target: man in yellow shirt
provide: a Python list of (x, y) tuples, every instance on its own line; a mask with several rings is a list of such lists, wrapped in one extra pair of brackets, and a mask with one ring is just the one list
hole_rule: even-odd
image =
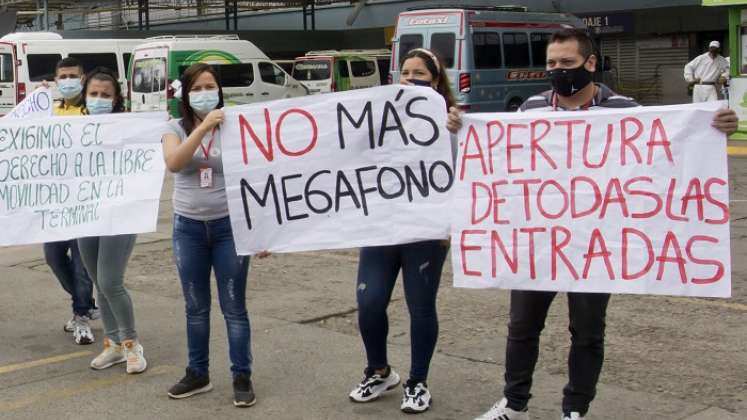
[[(90, 319), (97, 319), (99, 315), (93, 297), (93, 284), (84, 267), (77, 244), (77, 240), (73, 240), (45, 243), (44, 248), (45, 259), (62, 286), (71, 295), (72, 301), (73, 316), (64, 326), (64, 330), (73, 333), (74, 341), (78, 344), (90, 344), (95, 341), (89, 323)], [(69, 57), (61, 60), (56, 66), (55, 81), (62, 98), (56, 102), (53, 109), (54, 115), (65, 116), (77, 116), (82, 115), (84, 105), (82, 95), (83, 71), (82, 65), (77, 59)]]
[(82, 115), (83, 107), (82, 89), (83, 85), (83, 69), (81, 63), (76, 59), (72, 57), (66, 57), (57, 63), (55, 75), (55, 80), (58, 90), (62, 96), (62, 100), (56, 102), (53, 109), (54, 115), (63, 116), (73, 116)]

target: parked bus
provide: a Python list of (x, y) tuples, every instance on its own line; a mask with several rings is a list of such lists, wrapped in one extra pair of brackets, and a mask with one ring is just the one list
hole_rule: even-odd
[(179, 79), (186, 68), (195, 63), (210, 63), (218, 73), (224, 96), (225, 106), (237, 105), (307, 95), (307, 90), (270, 59), (257, 47), (249, 41), (241, 40), (235, 35), (195, 35), (193, 36), (162, 36), (150, 38), (134, 49), (131, 82), (131, 106), (133, 112), (168, 110), (172, 116), (179, 117), (178, 99), (174, 98), (175, 88), (172, 82)]
[(0, 115), (8, 112), (29, 93), (39, 87), (43, 81), (47, 81), (56, 99), (60, 97), (54, 82), (56, 63), (64, 57), (76, 57), (81, 63), (85, 73), (98, 66), (104, 66), (113, 70), (117, 76), (125, 94), (127, 90), (126, 74), (131, 54), (134, 47), (144, 41), (140, 39), (65, 39), (59, 34), (48, 32), (21, 32), (4, 35), (0, 40)]
[(364, 88), (382, 85), (387, 83), (389, 64), (392, 51), (385, 49), (375, 49), (371, 50), (336, 50), (310, 51), (304, 56), (296, 58), (293, 69), (293, 76), (308, 88), (311, 94), (341, 91)]
[(545, 72), (546, 50), (547, 41), (552, 33), (564, 27), (584, 27), (581, 20), (569, 14), (527, 12), (525, 7), (507, 6), (411, 10), (399, 14), (392, 46), (391, 77), (398, 81), (400, 60), (411, 50), (419, 47), (431, 49), (443, 59), (458, 105), (467, 111), (480, 112), (516, 110), (529, 96), (550, 88)]

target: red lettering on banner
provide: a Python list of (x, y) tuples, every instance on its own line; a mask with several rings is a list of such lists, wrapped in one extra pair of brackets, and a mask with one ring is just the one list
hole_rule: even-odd
[[(275, 133), (278, 147), (283, 154), (293, 157), (301, 156), (309, 152), (316, 145), (318, 133), (318, 130), (316, 122), (313, 116), (308, 112), (302, 109), (296, 108), (292, 108), (283, 112), (278, 119), (276, 124)], [(293, 113), (302, 115), (310, 122), (312, 130), (311, 138), (309, 144), (304, 148), (296, 152), (286, 149), (282, 142), (281, 135), (281, 130), (282, 124), (286, 117)]]
[[(579, 278), (577, 272), (570, 261), (562, 250), (565, 247), (570, 243), (571, 237), (571, 233), (567, 228), (559, 226), (555, 226), (551, 228), (551, 280), (557, 280), (557, 259), (560, 258), (566, 266), (574, 280), (578, 280)], [(562, 233), (566, 236), (560, 241), (558, 241), (558, 233)]]
[(689, 183), (685, 195), (681, 198), (682, 204), (680, 212), (683, 215), (687, 214), (687, 209), (690, 201), (695, 201), (696, 205), (698, 220), (703, 222), (704, 216), (704, 205), (703, 200), (705, 199), (705, 195), (703, 194), (699, 178), (692, 178)]
[[(648, 149), (648, 157), (647, 162), (650, 166), (653, 162), (654, 146), (662, 146), (669, 162), (674, 163), (670, 147), (671, 143), (668, 139), (666, 132), (661, 119), (655, 118), (652, 124), (650, 138), (647, 143)], [(658, 132), (658, 138), (656, 137)]]
[[(537, 206), (538, 210), (545, 218), (550, 219), (557, 219), (563, 216), (567, 210), (569, 206), (569, 200), (567, 192), (562, 187), (557, 181), (552, 180), (548, 180), (543, 183), (540, 187), (537, 194)], [(542, 199), (545, 188), (550, 185), (554, 186), (563, 200), (563, 204), (560, 210), (556, 214), (552, 214), (546, 211), (542, 203)]]
[(499, 214), (499, 205), (505, 203), (506, 199), (500, 196), (497, 191), (497, 186), (507, 185), (507, 180), (500, 180), (492, 183), (492, 192), (493, 200), (492, 198), (493, 208), (493, 222), (496, 224), (508, 224), (511, 222), (508, 220), (504, 220), (500, 219)]
[(514, 168), (512, 164), (512, 149), (521, 149), (525, 147), (521, 144), (513, 144), (511, 143), (513, 131), (519, 129), (527, 129), (529, 125), (525, 124), (508, 124), (506, 140), (506, 149), (507, 169), (509, 174), (516, 173), (520, 173), (525, 170), (522, 168)]
[(574, 125), (585, 124), (585, 120), (567, 120), (563, 121), (555, 121), (555, 126), (566, 126), (566, 169), (572, 169), (572, 163), (573, 128)]
[[(505, 133), (505, 130), (503, 126), (500, 121), (491, 121), (487, 123), (486, 128), (488, 139), (488, 146), (489, 166), (490, 174), (494, 174), (494, 148), (499, 144)], [(495, 137), (491, 136), (491, 128), (493, 127), (500, 128), (500, 135)]]
[[(491, 211), (490, 206), (490, 198), (491, 191), (489, 186), (481, 182), (474, 181), (476, 182), (472, 182), (472, 200), (471, 223), (474, 225), (478, 224), (485, 220), (489, 216)], [(477, 217), (478, 188), (487, 191), (488, 197), (488, 201), (487, 199), (488, 206), (484, 213)]]
[(241, 135), (241, 143), (243, 159), (245, 165), (248, 165), (248, 157), (246, 137), (245, 133), (247, 130), (258, 149), (269, 163), (273, 160), (272, 131), (269, 110), (265, 108), (264, 113), (266, 132), (266, 147), (258, 137), (253, 129), (251, 124), (247, 121), (243, 115), (239, 114), (239, 127)]
[[(644, 232), (630, 227), (622, 228), (622, 280), (634, 280), (643, 276), (650, 270), (654, 263), (654, 254), (652, 242)], [(645, 243), (645, 248), (647, 255), (647, 259), (645, 265), (638, 272), (630, 273), (629, 262), (629, 253), (630, 249), (629, 242), (629, 235), (631, 234), (637, 236)]]
[[(594, 179), (584, 176), (579, 176), (571, 178), (571, 216), (575, 219), (583, 217), (593, 213), (598, 209), (601, 204), (602, 198), (600, 189)], [(577, 193), (577, 183), (581, 181), (592, 187), (593, 192), (594, 204), (589, 209), (578, 212), (576, 201)]]
[(730, 212), (728, 205), (721, 201), (717, 200), (711, 192), (711, 185), (716, 184), (723, 187), (728, 185), (727, 181), (719, 178), (708, 178), (704, 184), (704, 191), (706, 200), (717, 207), (722, 210), (722, 219), (712, 219), (706, 218), (705, 222), (709, 224), (725, 224), (729, 222)]
[(650, 218), (654, 216), (660, 212), (663, 206), (662, 198), (656, 193), (648, 191), (631, 189), (631, 185), (635, 183), (644, 181), (649, 184), (653, 184), (653, 178), (645, 176), (640, 176), (629, 179), (623, 186), (625, 193), (631, 196), (638, 196), (649, 197), (656, 203), (654, 209), (648, 212), (632, 213), (631, 217), (635, 219)]
[(597, 169), (603, 167), (607, 161), (612, 142), (612, 139), (614, 130), (612, 124), (608, 124), (607, 129), (607, 139), (599, 162), (595, 164), (591, 163), (589, 159), (589, 147), (591, 139), (591, 125), (587, 125), (584, 141), (583, 152), (583, 162), (585, 167), (592, 169)]
[(478, 277), (482, 276), (482, 272), (478, 271), (470, 270), (467, 267), (467, 260), (466, 255), (467, 251), (480, 251), (482, 248), (482, 246), (476, 245), (465, 245), (467, 235), (483, 235), (488, 231), (484, 230), (465, 230), (461, 232), (460, 245), (460, 249), (462, 264), (463, 274), (466, 276), (473, 276)]
[[(537, 169), (536, 158), (537, 153), (541, 154), (548, 163), (553, 169), (557, 169), (557, 165), (539, 144), (540, 141), (545, 138), (550, 131), (551, 125), (549, 121), (545, 120), (535, 120), (530, 125), (530, 148), (531, 170), (534, 171)], [(539, 125), (544, 125), (544, 131), (540, 134), (537, 133), (537, 129)]]
[(676, 189), (676, 179), (672, 178), (670, 182), (669, 186), (667, 190), (666, 202), (665, 213), (667, 217), (671, 220), (678, 221), (686, 221), (690, 220), (687, 217), (674, 215), (672, 211), (674, 193)]
[[(611, 178), (608, 184), (602, 204), (599, 218), (602, 219), (606, 216), (607, 208), (610, 203), (618, 203), (623, 217), (628, 217), (628, 210), (626, 200), (624, 196), (619, 178)], [(614, 191), (615, 197), (613, 197), (613, 189)]]
[(512, 231), (512, 256), (509, 257), (507, 250), (497, 231), (491, 231), (491, 245), (492, 267), (492, 277), (496, 279), (497, 275), (496, 245), (500, 249), (505, 261), (512, 273), (516, 274), (518, 270), (518, 231), (514, 228)]
[[(689, 239), (686, 245), (686, 254), (690, 260), (697, 264), (704, 265), (711, 265), (716, 267), (716, 273), (711, 277), (702, 278), (692, 277), (691, 282), (695, 284), (711, 284), (720, 281), (723, 277), (725, 270), (723, 263), (717, 260), (709, 259), (702, 259), (697, 257), (692, 254), (692, 247), (696, 241), (703, 241), (712, 244), (717, 244), (718, 240), (714, 237), (703, 235), (695, 235)], [(702, 249), (710, 250), (710, 248), (706, 245)]]
[[(484, 158), (484, 156), (478, 135), (475, 129), (474, 125), (469, 125), (468, 132), (464, 144), (461, 163), (460, 179), (463, 181), (466, 167), (466, 163), (468, 159), (479, 159), (481, 165), (483, 176), (488, 174)], [(477, 153), (473, 153), (471, 154), (467, 153), (469, 148), (471, 139), (475, 139), (473, 141), (477, 149)]]
[(525, 218), (526, 222), (531, 220), (530, 200), (530, 196), (529, 185), (537, 184), (541, 183), (541, 179), (520, 179), (518, 180), (514, 180), (513, 183), (515, 185), (521, 185), (523, 188), (523, 194), (524, 204)]
[[(610, 280), (615, 278), (614, 273), (610, 259), (611, 254), (607, 249), (605, 241), (599, 229), (594, 229), (592, 232), (587, 253), (584, 254), (585, 264), (583, 272), (583, 278), (588, 279), (589, 272), (593, 258), (602, 257)], [(599, 243), (600, 250), (596, 252), (596, 244)]]
[[(620, 161), (623, 166), (627, 164), (626, 153), (626, 149), (631, 149), (638, 164), (642, 163), (642, 159), (640, 153), (633, 142), (639, 138), (643, 131), (643, 125), (640, 120), (634, 117), (627, 117), (620, 120), (621, 132), (621, 136)], [(635, 126), (635, 133), (629, 136), (628, 133), (628, 123), (633, 123)]]
[[(687, 278), (685, 266), (686, 261), (683, 257), (679, 243), (674, 233), (670, 231), (668, 231), (663, 242), (660, 255), (655, 258), (659, 263), (657, 275), (657, 280), (662, 280), (663, 275), (666, 263), (673, 263), (677, 264), (680, 276), (680, 279), (683, 284), (687, 284)], [(669, 248), (673, 248), (675, 254), (674, 258), (669, 256)]]
[(547, 229), (543, 227), (535, 227), (533, 228), (521, 228), (520, 231), (528, 234), (528, 254), (529, 260), (530, 278), (535, 281), (536, 278), (535, 248), (534, 233), (544, 233)]

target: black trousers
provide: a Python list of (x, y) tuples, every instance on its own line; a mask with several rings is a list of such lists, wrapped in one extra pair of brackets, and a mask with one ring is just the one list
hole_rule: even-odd
[[(586, 293), (567, 293), (568, 300), (571, 340), (571, 347), (568, 359), (569, 380), (563, 391), (562, 410), (566, 413), (576, 411), (583, 415), (588, 411), (589, 405), (596, 393), (596, 385), (602, 368), (604, 356), (604, 338), (606, 309), (610, 298), (610, 294)], [(505, 381), (504, 394), (508, 401), (508, 407), (517, 410), (524, 410), (531, 396), (532, 378), (539, 352), (539, 340), (549, 308), (556, 295), (554, 292), (516, 290), (511, 292), (510, 303), (510, 313), (505, 364)]]

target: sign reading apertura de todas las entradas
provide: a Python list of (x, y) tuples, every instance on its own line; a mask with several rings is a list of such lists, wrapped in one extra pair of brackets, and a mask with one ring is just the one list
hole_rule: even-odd
[(158, 205), (164, 170), (160, 139), (168, 129), (165, 113), (152, 114), (148, 113), (77, 117), (53, 117), (0, 121), (0, 228), (3, 232), (0, 245), (46, 242), (86, 236), (147, 232), (155, 229)]
[(448, 193), (454, 181), (451, 141), (446, 128), (446, 107), (444, 99), (431, 88), (395, 86), (381, 87), (226, 108), (226, 121), (221, 131), (226, 187), (237, 249), (240, 254), (251, 254), (266, 250), (282, 252), (394, 244), (448, 237), (446, 214)]
[(728, 297), (731, 292), (727, 157), (725, 135), (710, 126), (714, 112), (722, 103), (710, 103), (657, 107), (642, 107), (591, 112), (533, 112), (510, 114), (467, 114), (459, 138), (458, 175), (455, 183), (452, 218), (452, 257), (456, 286), (584, 292), (636, 293)]

